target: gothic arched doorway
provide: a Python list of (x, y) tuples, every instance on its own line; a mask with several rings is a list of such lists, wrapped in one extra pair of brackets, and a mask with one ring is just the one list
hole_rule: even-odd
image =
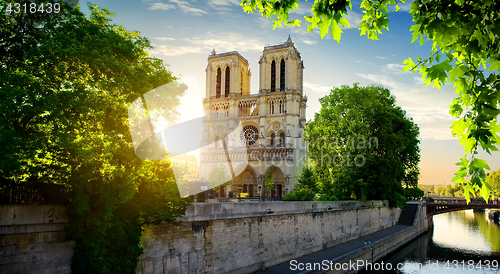
[(282, 200), (283, 192), (285, 181), (284, 175), (282, 171), (279, 167), (274, 166), (270, 166), (267, 170), (265, 174), (264, 183), (271, 178), (273, 183), (274, 183), (272, 187), (269, 189), (264, 188), (263, 194), (266, 199), (277, 200)]
[(233, 192), (233, 195), (237, 196), (243, 193), (248, 193), (249, 197), (257, 197), (257, 177), (254, 170), (251, 166), (247, 165), (247, 166), (241, 173), (235, 172), (240, 174), (232, 181), (231, 188)]

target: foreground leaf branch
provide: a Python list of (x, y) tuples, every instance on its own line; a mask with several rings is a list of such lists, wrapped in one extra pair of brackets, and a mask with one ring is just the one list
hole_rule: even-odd
[[(429, 59), (417, 58), (417, 64), (410, 58), (404, 61), (405, 69), (420, 73), (426, 85), (432, 84), (439, 88), (447, 82), (453, 85), (458, 96), (450, 106), (450, 115), (457, 118), (451, 127), (453, 136), (459, 140), (465, 151), (465, 156), (458, 164), (459, 168), (453, 181), (463, 184), (467, 201), (478, 189), (483, 199), (488, 200), (492, 188), (485, 181), (485, 169), (489, 169), (486, 161), (476, 158), (479, 147), (490, 154), (500, 146), (500, 126), (497, 121), (500, 110), (500, 78), (498, 72), (500, 65), (500, 45), (498, 33), (500, 32), (500, 5), (499, 1), (446, 0), (440, 1), (416, 0), (411, 3), (410, 13), (413, 18), (413, 25), (410, 29), (413, 35), (412, 42), (418, 41), (422, 46), (425, 40), (433, 41)], [(304, 19), (309, 22), (308, 31), (319, 28), (321, 39), (329, 32), (336, 41), (340, 42), (342, 30), (339, 25), (350, 26), (346, 17), (353, 4), (349, 1), (315, 0), (311, 10), (312, 16), (305, 16)], [(376, 40), (383, 29), (389, 30), (389, 6), (394, 6), (395, 11), (399, 10), (398, 2), (391, 0), (362, 0), (360, 7), (364, 14), (361, 20), (359, 29), (361, 34), (372, 40)], [(284, 1), (276, 0), (242, 0), (241, 4), (245, 12), (252, 12), (258, 9), (263, 16), (270, 18), (277, 14), (276, 20), (290, 26), (289, 11), (299, 9), (299, 0)]]

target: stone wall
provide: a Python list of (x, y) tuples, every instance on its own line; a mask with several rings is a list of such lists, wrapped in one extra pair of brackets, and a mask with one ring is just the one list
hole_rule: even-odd
[[(420, 205), (416, 214), (413, 226), (409, 226), (393, 234), (377, 240), (363, 247), (344, 255), (343, 257), (333, 261), (334, 264), (338, 264), (340, 265), (345, 264), (349, 265), (354, 262), (362, 261), (371, 263), (379, 261), (393, 252), (406, 245), (421, 235), (427, 232), (432, 224), (432, 217), (426, 217), (426, 204), (419, 202), (413, 202)], [(320, 271), (315, 273), (353, 274), (358, 272), (355, 270), (341, 271), (333, 270), (331, 271)], [(396, 264), (391, 267), (396, 268)]]
[[(370, 201), (364, 202), (350, 201), (348, 202), (279, 202), (257, 203), (196, 203), (189, 206), (185, 216), (178, 219), (183, 222), (178, 226), (166, 224), (146, 226), (142, 238), (144, 252), (139, 261), (136, 274), (163, 273), (248, 273), (304, 255), (321, 250), (394, 225), (397, 221), (401, 210), (388, 208), (382, 201)], [(0, 274), (25, 273), (70, 273), (73, 243), (66, 240), (63, 227), (66, 220), (64, 207), (49, 205), (42, 206), (2, 205), (0, 209)], [(267, 209), (271, 209), (273, 213), (260, 218)]]
[(73, 253), (73, 243), (66, 240), (64, 230), (64, 225), (67, 221), (64, 207), (57, 205), (0, 205), (0, 273), (5, 274), (10, 274), (41, 273), (45, 274), (60, 273), (69, 273), (71, 260)]
[[(400, 210), (388, 208), (382, 201), (357, 202), (324, 202), (236, 203), (199, 203), (190, 206), (178, 227), (166, 224), (146, 227), (142, 240), (144, 251), (136, 272), (144, 274), (159, 273), (248, 273), (339, 244), (377, 231), (394, 225), (399, 218)], [(273, 213), (260, 218), (267, 209), (271, 209)], [(326, 210), (328, 206), (332, 210)]]

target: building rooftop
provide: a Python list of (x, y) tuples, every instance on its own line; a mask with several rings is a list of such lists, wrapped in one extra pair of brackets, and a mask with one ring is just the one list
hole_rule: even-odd
[(208, 59), (215, 58), (230, 56), (234, 55), (238, 57), (244, 61), (248, 64), (248, 60), (246, 59), (242, 56), (236, 51), (227, 52), (225, 53), (221, 53), (217, 54), (214, 49), (211, 53), (211, 55), (209, 55)]

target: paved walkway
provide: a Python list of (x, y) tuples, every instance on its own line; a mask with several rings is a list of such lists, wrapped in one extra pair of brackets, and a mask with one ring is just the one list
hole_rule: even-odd
[[(332, 247), (324, 250), (313, 253), (294, 259), (299, 263), (321, 263), (323, 260), (334, 261), (347, 254), (365, 246), (364, 242), (375, 242), (407, 228), (411, 226), (405, 225), (396, 225), (394, 226), (359, 238)], [(290, 261), (285, 262), (254, 273), (265, 273), (269, 274), (274, 273), (278, 274), (285, 273), (309, 273), (305, 270), (290, 270)]]

